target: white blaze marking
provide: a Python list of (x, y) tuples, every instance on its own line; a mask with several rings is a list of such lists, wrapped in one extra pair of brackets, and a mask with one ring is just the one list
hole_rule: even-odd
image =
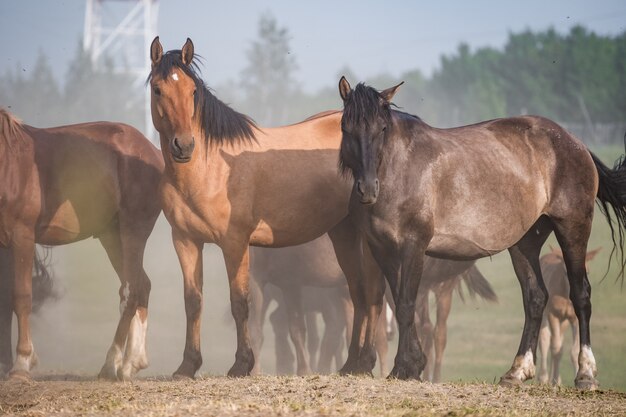
[(177, 73), (173, 73), (172, 75), (172, 79), (175, 81), (178, 81), (178, 75)]

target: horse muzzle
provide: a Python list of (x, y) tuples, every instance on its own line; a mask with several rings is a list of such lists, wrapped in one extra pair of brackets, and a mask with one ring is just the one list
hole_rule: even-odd
[(360, 202), (365, 205), (371, 205), (376, 203), (379, 192), (380, 185), (378, 179), (375, 179), (372, 181), (357, 180), (356, 191), (360, 198)]
[(195, 139), (192, 137), (190, 141), (183, 141), (176, 137), (170, 141), (170, 151), (175, 162), (180, 163), (186, 163), (190, 161), (193, 151), (195, 147)]

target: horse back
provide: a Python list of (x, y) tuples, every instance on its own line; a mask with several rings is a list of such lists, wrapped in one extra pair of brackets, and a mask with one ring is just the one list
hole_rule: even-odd
[(160, 211), (157, 196), (159, 182), (163, 168), (162, 158), (159, 151), (137, 130), (127, 125), (107, 122), (95, 122), (44, 129), (28, 128), (34, 143), (34, 159), (41, 198), (40, 212), (37, 223), (37, 241), (49, 244), (60, 244), (82, 239), (103, 232), (113, 221), (119, 221), (120, 213), (141, 223), (141, 217), (152, 218)]

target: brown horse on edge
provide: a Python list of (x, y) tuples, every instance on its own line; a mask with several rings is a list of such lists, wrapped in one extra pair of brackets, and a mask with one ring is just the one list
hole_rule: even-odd
[(131, 377), (138, 370), (146, 367), (145, 338), (150, 281), (143, 268), (143, 254), (146, 243), (160, 212), (158, 185), (163, 168), (162, 158), (158, 150), (136, 129), (123, 124), (99, 122), (38, 129), (21, 123), (5, 110), (0, 110), (0, 246), (9, 248), (13, 255), (14, 279), (13, 300), (18, 326), (17, 356), (10, 373), (11, 377), (27, 377), (37, 360), (31, 339), (29, 319), (32, 307), (32, 273), (35, 244), (60, 245), (78, 241), (92, 236), (99, 239), (120, 279), (120, 318), (112, 345), (99, 376), (110, 379)]
[(597, 370), (590, 339), (591, 291), (585, 267), (585, 258), (596, 198), (612, 232), (612, 239), (622, 255), (621, 273), (624, 273), (624, 234), (626, 223), (626, 161), (622, 160), (612, 169), (603, 164), (583, 143), (551, 120), (535, 116), (498, 119), (456, 128), (440, 129), (429, 126), (418, 117), (393, 109), (390, 102), (400, 85), (382, 91), (360, 84), (353, 90), (343, 76), (338, 85), (343, 101), (341, 163), (345, 173), (352, 176), (355, 185), (348, 210), (363, 233), (371, 251), (388, 281), (396, 302), (399, 327), (399, 344), (392, 375), (401, 378), (418, 378), (424, 366), (424, 356), (413, 326), (416, 296), (423, 269), (423, 254), (449, 259), (478, 259), (508, 249), (522, 292), (525, 322), (519, 347), (511, 368), (500, 380), (503, 385), (519, 384), (534, 377), (537, 344), (543, 314), (548, 298), (539, 263), (540, 249), (553, 231), (563, 252), (570, 288), (570, 295), (580, 326), (579, 368), (575, 380), (576, 387), (595, 390)]
[[(193, 44), (189, 38), (182, 49), (164, 52), (157, 36), (151, 46), (152, 69), (149, 76), (153, 123), (160, 136), (161, 149), (165, 160), (165, 169), (160, 191), (165, 215), (172, 227), (173, 242), (183, 271), (187, 333), (182, 363), (174, 373), (174, 377), (193, 377), (202, 363), (200, 347), (200, 320), (202, 305), (202, 249), (205, 243), (215, 243), (222, 249), (229, 281), (231, 309), (237, 327), (237, 346), (235, 362), (228, 372), (230, 376), (248, 375), (255, 364), (248, 331), (249, 246), (282, 247), (308, 242), (327, 232), (333, 243), (338, 261), (347, 278), (355, 305), (355, 318), (348, 358), (341, 372), (370, 373), (377, 359), (374, 348), (375, 326), (369, 326), (380, 313), (369, 296), (371, 286), (362, 284), (370, 271), (380, 272), (372, 258), (362, 258), (363, 247), (356, 228), (346, 214), (352, 184), (337, 174), (341, 111), (332, 112), (292, 126), (260, 129), (246, 116), (236, 112), (213, 96), (197, 74)], [(365, 326), (364, 345), (360, 347), (361, 331)], [(383, 285), (383, 280), (375, 279), (376, 285)]]

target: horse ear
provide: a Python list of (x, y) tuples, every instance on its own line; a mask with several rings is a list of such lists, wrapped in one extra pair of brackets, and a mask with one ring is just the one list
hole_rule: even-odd
[(153, 66), (157, 65), (160, 61), (163, 55), (163, 49), (161, 44), (159, 40), (159, 36), (156, 36), (152, 42), (151, 44), (150, 51), (150, 55), (152, 63)]
[(403, 81), (401, 82), (395, 86), (382, 91), (380, 93), (381, 96), (385, 101), (390, 102), (400, 86), (405, 83)]
[(190, 38), (187, 38), (187, 39), (182, 49), (182, 60), (185, 65), (190, 65), (193, 60), (194, 54), (194, 47), (193, 43)]
[(587, 251), (586, 258), (586, 262), (588, 262), (592, 260), (600, 251), (602, 248), (603, 247), (599, 247), (595, 249), (588, 252)]
[(352, 91), (351, 87), (345, 76), (342, 76), (339, 82), (339, 89), (340, 95), (343, 101), (345, 102)]

